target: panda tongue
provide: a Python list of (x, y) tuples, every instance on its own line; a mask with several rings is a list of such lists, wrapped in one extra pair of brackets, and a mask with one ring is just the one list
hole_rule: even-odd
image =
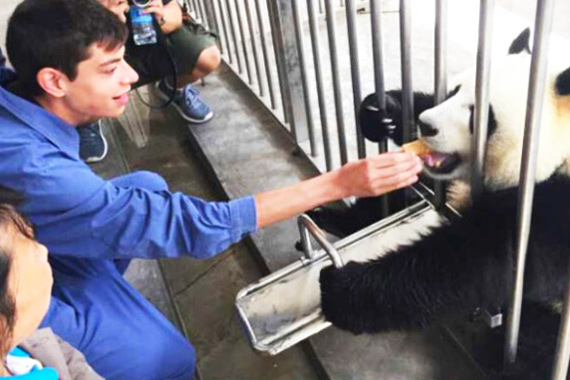
[(424, 155), (421, 157), (426, 165), (430, 167), (439, 167), (445, 160), (448, 156), (447, 154), (436, 152), (431, 152), (428, 154)]

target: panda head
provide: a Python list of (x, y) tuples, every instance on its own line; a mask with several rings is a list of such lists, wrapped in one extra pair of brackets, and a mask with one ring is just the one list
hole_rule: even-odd
[[(499, 61), (494, 60), (491, 64), (489, 95), (490, 106), (489, 110), (484, 180), (487, 189), (497, 189), (517, 185), (519, 179), (526, 111), (526, 107), (531, 58), (529, 43), (530, 30), (526, 29), (513, 41), (508, 55)], [(476, 72), (472, 69), (457, 76), (452, 86), (453, 90), (444, 102), (420, 114), (418, 122), (422, 139), (434, 152), (430, 161), (426, 161), (426, 171), (437, 179), (461, 179), (469, 181), (472, 153), (472, 142), (474, 127), (474, 113)], [(566, 61), (566, 69), (556, 69), (549, 60), (549, 69), (543, 101), (536, 180), (542, 181), (548, 178), (556, 171), (570, 173), (567, 167), (570, 156), (570, 70)]]

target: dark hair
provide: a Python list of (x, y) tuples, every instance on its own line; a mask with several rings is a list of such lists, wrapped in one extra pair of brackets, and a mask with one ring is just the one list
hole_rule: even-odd
[(30, 223), (16, 211), (14, 206), (22, 201), (22, 197), (15, 192), (4, 187), (0, 186), (0, 360), (4, 358), (10, 348), (15, 320), (15, 300), (9, 289), (9, 278), (12, 260), (12, 248), (6, 244), (5, 234), (14, 231), (21, 233), (29, 238), (33, 239), (32, 227)]
[(7, 55), (18, 76), (21, 86), (26, 89), (27, 95), (34, 96), (44, 93), (36, 79), (37, 74), (42, 68), (51, 67), (63, 72), (72, 81), (77, 77), (77, 64), (89, 58), (89, 50), (94, 43), (99, 44), (107, 51), (112, 51), (125, 43), (128, 33), (126, 25), (113, 13), (95, 0), (23, 0), (16, 8), (9, 20), (6, 41)]

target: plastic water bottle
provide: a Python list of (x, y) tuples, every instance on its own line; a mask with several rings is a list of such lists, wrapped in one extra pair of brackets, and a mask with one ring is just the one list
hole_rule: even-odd
[(135, 45), (140, 45), (155, 44), (157, 41), (157, 34), (153, 22), (153, 18), (152, 14), (146, 14), (141, 11), (145, 8), (134, 5), (132, 5), (129, 10), (130, 19), (131, 21), (133, 38)]

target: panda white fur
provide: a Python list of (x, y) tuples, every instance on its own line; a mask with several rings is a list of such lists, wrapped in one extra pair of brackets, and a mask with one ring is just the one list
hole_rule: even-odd
[[(514, 41), (509, 55), (499, 62), (493, 60), (490, 85), (490, 102), (484, 194), (467, 206), (468, 194), (455, 193), (455, 203), (463, 207), (461, 218), (433, 228), (431, 232), (419, 240), (365, 263), (352, 262), (339, 269), (328, 267), (322, 270), (320, 278), (322, 309), (326, 318), (338, 327), (356, 333), (371, 333), (390, 330), (421, 328), (450, 314), (468, 314), (478, 307), (506, 310), (511, 292), (516, 249), (517, 196), (531, 56), (528, 49), (529, 33), (527, 29)], [(525, 305), (550, 305), (562, 299), (567, 279), (570, 253), (570, 63), (566, 62), (566, 68), (556, 68), (551, 61), (544, 100), (536, 177), (535, 196), (527, 260), (524, 293)], [(432, 176), (469, 182), (475, 84), (475, 71), (468, 71), (459, 76), (447, 100), (434, 108), (432, 98), (424, 94), (415, 94), (416, 114), (422, 138), (432, 149), (453, 158), (439, 169), (431, 168)], [(398, 91), (388, 92), (389, 109), (397, 115), (400, 105)], [(362, 119), (371, 129), (376, 126), (367, 122), (365, 114)], [(375, 100), (369, 96), (362, 106)], [(553, 326), (552, 335), (555, 339), (557, 326)], [(364, 132), (368, 136), (375, 132)]]

